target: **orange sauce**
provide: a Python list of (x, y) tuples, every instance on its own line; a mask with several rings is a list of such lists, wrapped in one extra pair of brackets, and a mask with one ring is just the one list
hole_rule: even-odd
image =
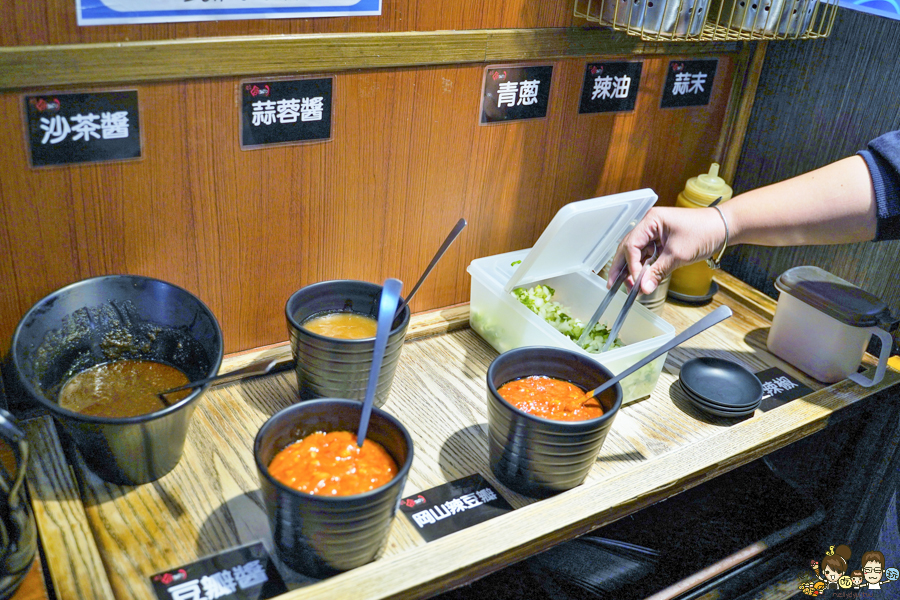
[(356, 434), (345, 431), (329, 432), (317, 432), (289, 445), (275, 455), (268, 467), (271, 475), (280, 482), (290, 487), (312, 495), (338, 496), (360, 494), (377, 488), (389, 482), (398, 472), (396, 463), (383, 447), (376, 442), (366, 439), (361, 448), (357, 444)]
[(603, 410), (596, 397), (584, 402), (585, 391), (569, 382), (544, 376), (532, 376), (506, 383), (498, 389), (499, 395), (520, 410), (536, 416), (553, 420), (568, 421), (588, 420), (603, 415)]
[(372, 317), (358, 313), (350, 312), (334, 312), (321, 315), (314, 315), (305, 321), (301, 326), (307, 330), (327, 337), (343, 339), (362, 339), (375, 337), (377, 328), (377, 321)]
[(157, 393), (189, 383), (188, 377), (179, 369), (163, 363), (147, 360), (122, 359), (92, 367), (76, 374), (66, 382), (59, 394), (58, 403), (63, 408), (86, 415), (117, 418), (136, 416), (151, 413), (166, 407), (189, 395), (193, 390), (185, 390), (167, 395), (164, 403)]

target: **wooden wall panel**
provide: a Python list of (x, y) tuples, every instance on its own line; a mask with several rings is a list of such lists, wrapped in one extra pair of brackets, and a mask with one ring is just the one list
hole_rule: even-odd
[(247, 20), (103, 26), (77, 26), (75, 0), (40, 0), (36, 2), (0, 2), (0, 46), (21, 46), (159, 40), (229, 36), (253, 36), (298, 34), (427, 31), (508, 28), (537, 28), (579, 26), (588, 24), (583, 20), (574, 18), (574, 0), (382, 0), (382, 15), (372, 16), (296, 19)]
[(659, 192), (661, 204), (671, 204), (686, 179), (708, 169), (722, 127), (735, 63), (734, 55), (722, 55), (710, 106), (663, 111), (657, 106), (669, 57), (646, 58), (636, 111), (623, 114), (576, 115), (585, 59), (556, 61), (550, 111), (547, 119), (489, 126), (477, 125), (483, 65), (355, 72), (335, 75), (334, 138), (330, 142), (240, 151), (237, 115), (237, 78), (138, 84), (144, 157), (139, 161), (32, 170), (26, 162), (19, 93), (0, 94), (0, 134), (5, 139), (0, 174), (0, 249), (7, 258), (1, 262), (0, 342), (5, 349), (17, 321), (36, 300), (67, 283), (105, 273), (133, 273), (158, 277), (183, 286), (202, 298), (220, 319), (228, 353), (286, 340), (283, 308), (288, 296), (302, 285), (325, 279), (350, 278), (380, 281), (391, 275), (411, 287), (457, 219), (466, 217), (470, 224), (411, 303), (415, 312), (468, 301), (469, 277), (464, 268), (474, 258), (531, 246), (557, 210), (567, 202), (648, 186)]

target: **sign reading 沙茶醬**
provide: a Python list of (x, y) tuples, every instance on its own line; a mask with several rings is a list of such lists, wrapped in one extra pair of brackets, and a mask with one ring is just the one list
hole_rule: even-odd
[(481, 101), (480, 124), (487, 124), (529, 119), (539, 119), (547, 116), (553, 67), (551, 64), (540, 66), (490, 66), (485, 69)]
[(300, 79), (245, 82), (241, 84), (241, 147), (245, 149), (267, 145), (322, 141), (331, 139), (332, 129), (332, 101), (333, 77), (314, 79)]
[(25, 120), (30, 162), (33, 167), (134, 159), (141, 158), (141, 140), (137, 90), (101, 92), (27, 95), (23, 97)]

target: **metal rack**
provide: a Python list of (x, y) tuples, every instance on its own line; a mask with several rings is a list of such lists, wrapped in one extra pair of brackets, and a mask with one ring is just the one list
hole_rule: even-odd
[(575, 0), (574, 15), (648, 41), (730, 41), (808, 39), (827, 37), (831, 33), (838, 6), (837, 0)]

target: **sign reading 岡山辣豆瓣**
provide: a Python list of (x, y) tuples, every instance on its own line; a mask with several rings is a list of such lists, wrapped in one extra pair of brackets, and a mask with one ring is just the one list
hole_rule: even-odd
[(134, 159), (141, 158), (141, 142), (137, 90), (101, 92), (27, 95), (23, 97), (27, 140), (30, 150), (30, 160), (32, 167)]
[(112, 24), (263, 19), (381, 15), (381, 0), (279, 0), (275, 3), (271, 0), (76, 0), (78, 25), (108, 25)]
[(332, 100), (333, 78), (278, 80), (243, 82), (241, 86), (241, 147), (245, 149), (268, 145), (323, 141), (331, 139), (332, 123)]

